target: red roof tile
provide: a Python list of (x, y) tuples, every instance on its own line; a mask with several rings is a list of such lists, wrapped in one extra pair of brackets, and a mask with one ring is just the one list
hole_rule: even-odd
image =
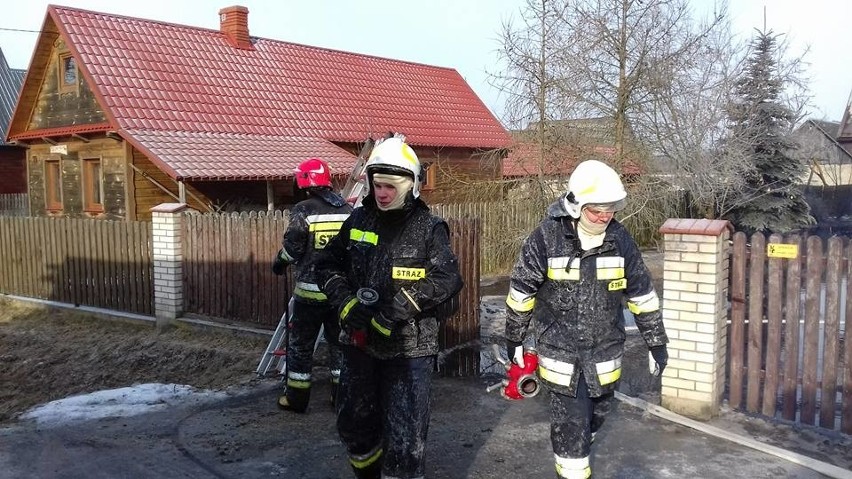
[[(487, 148), (506, 147), (509, 142), (508, 134), (456, 70), (253, 37), (253, 50), (233, 48), (220, 31), (55, 6), (49, 6), (48, 13), (68, 41), (69, 47), (78, 59), (80, 68), (113, 123), (141, 144), (143, 132), (172, 132), (155, 135), (168, 138), (172, 146), (161, 148), (165, 155), (178, 148), (182, 137), (176, 132), (204, 132), (234, 139), (235, 135), (253, 135), (256, 141), (269, 136), (268, 145), (286, 145), (279, 137), (310, 138), (353, 143), (391, 131), (403, 131), (412, 145)], [(162, 162), (194, 179), (199, 175), (219, 176), (219, 170), (207, 172), (208, 156), (196, 158), (191, 152), (181, 157), (161, 156)], [(269, 174), (269, 167), (244, 171), (252, 177)]]
[(245, 135), (226, 133), (129, 130), (123, 132), (137, 148), (149, 155), (155, 162), (162, 158), (168, 158), (169, 162), (158, 165), (176, 179), (217, 180), (283, 179), (291, 176), (298, 163), (311, 156), (321, 157), (334, 167), (334, 174), (348, 174), (354, 166), (355, 158), (348, 152), (327, 141), (315, 138), (277, 137), (258, 135)]

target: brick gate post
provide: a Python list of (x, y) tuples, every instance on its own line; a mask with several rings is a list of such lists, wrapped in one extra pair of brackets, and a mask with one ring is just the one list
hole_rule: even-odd
[(183, 311), (182, 244), (182, 229), (183, 213), (187, 205), (182, 203), (164, 203), (151, 208), (152, 214), (154, 278), (154, 309), (157, 328), (161, 329), (170, 325)]
[(662, 379), (662, 407), (692, 418), (706, 420), (718, 414), (724, 393), (726, 367), (728, 264), (730, 225), (729, 221), (700, 219), (668, 219), (659, 230), (664, 236), (664, 253), (663, 319), (670, 341), (668, 348), (670, 359)]

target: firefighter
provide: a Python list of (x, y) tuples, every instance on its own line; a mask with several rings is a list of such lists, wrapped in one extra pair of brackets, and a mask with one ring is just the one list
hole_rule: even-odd
[(523, 366), (524, 339), (533, 340), (539, 357), (538, 375), (551, 394), (551, 439), (558, 477), (565, 479), (584, 479), (591, 476), (590, 457), (591, 443), (611, 406), (621, 373), (625, 336), (623, 305), (625, 299), (660, 374), (667, 364), (666, 336), (658, 298), (649, 272), (634, 241), (625, 228), (612, 216), (625, 206), (626, 193), (618, 174), (603, 162), (591, 160), (579, 163), (568, 181), (568, 192), (548, 207), (546, 217), (525, 241), (511, 275), (507, 300), (506, 343), (510, 359)]
[[(462, 288), (457, 259), (450, 247), (448, 224), (433, 214), (420, 197), (421, 167), (415, 152), (400, 138), (393, 137), (376, 144), (366, 164), (367, 190), (361, 207), (355, 209), (340, 231), (323, 252), (318, 267), (319, 278), (330, 301), (338, 308), (344, 364), (341, 377), (337, 423), (339, 435), (347, 450), (355, 476), (359, 478), (424, 478), (424, 458), (430, 412), (431, 379), (438, 350), (438, 321), (434, 309)], [(378, 301), (373, 305), (359, 301), (357, 290), (368, 287), (377, 293)], [(360, 335), (367, 337), (362, 343), (354, 341)]]
[(285, 393), (278, 398), (278, 406), (285, 410), (301, 413), (306, 411), (310, 398), (314, 348), (321, 328), (329, 348), (329, 365), (331, 376), (331, 402), (335, 402), (342, 361), (338, 343), (339, 329), (336, 312), (329, 304), (326, 297), (320, 290), (315, 275), (315, 264), (317, 255), (338, 232), (343, 222), (351, 214), (352, 207), (339, 195), (332, 190), (331, 173), (326, 162), (318, 158), (309, 158), (300, 164), (295, 171), (296, 187), (307, 194), (307, 199), (299, 202), (290, 210), (288, 226), (283, 236), (282, 247), (273, 261), (273, 272), (282, 276), (287, 265), (295, 265), (294, 277), (295, 283), (287, 349), (287, 373)]

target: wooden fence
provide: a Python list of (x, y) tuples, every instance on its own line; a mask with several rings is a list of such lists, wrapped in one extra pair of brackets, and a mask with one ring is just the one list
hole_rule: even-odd
[(271, 271), (272, 260), (281, 246), (282, 235), (287, 225), (287, 215), (279, 210), (271, 213), (257, 212), (232, 214), (184, 214), (183, 236), (184, 312), (210, 317), (254, 323), (262, 326), (274, 328), (285, 310), (291, 288), (289, 278), (276, 276)]
[[(844, 246), (845, 240), (836, 236), (828, 240), (825, 254), (823, 240), (815, 236), (804, 239), (794, 235), (788, 237), (753, 235), (748, 246), (745, 233), (736, 233), (733, 238), (733, 251), (730, 270), (731, 318), (729, 329), (729, 375), (728, 390), (730, 406), (750, 412), (852, 433), (852, 344), (847, 340), (846, 333), (852, 324), (852, 245)], [(778, 257), (778, 244), (797, 245), (799, 254), (792, 258)]]
[[(184, 313), (251, 323), (268, 328), (274, 328), (283, 314), (291, 289), (289, 278), (275, 276), (271, 271), (271, 261), (280, 247), (281, 237), (287, 225), (286, 214), (279, 211), (270, 214), (259, 212), (232, 214), (186, 214), (182, 233), (184, 262)], [(458, 257), (465, 288), (454, 301), (459, 310), (444, 323), (440, 336), (442, 350), (446, 351), (438, 368), (446, 375), (477, 375), (479, 370), (479, 221), (474, 219), (459, 219), (451, 218), (447, 220), (450, 227), (452, 246)]]
[(546, 212), (540, 208), (532, 206), (530, 202), (518, 201), (431, 205), (433, 213), (444, 218), (479, 218), (481, 227), (480, 240), (483, 254), (480, 263), (480, 275), (486, 275), (507, 273), (516, 260), (524, 240), (540, 222)]
[(146, 222), (96, 221), (85, 219), (69, 219), (0, 217), (0, 254), (4, 259), (0, 272), (0, 293), (9, 294), (147, 315), (153, 315), (153, 276), (151, 224)]
[(29, 202), (27, 194), (23, 193), (24, 194), (0, 194), (0, 216), (29, 216)]

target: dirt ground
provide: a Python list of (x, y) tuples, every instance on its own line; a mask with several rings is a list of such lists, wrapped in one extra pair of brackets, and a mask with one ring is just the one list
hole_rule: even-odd
[(36, 405), (73, 395), (149, 382), (184, 384), (207, 389), (220, 389), (251, 382), (261, 353), (268, 343), (268, 337), (224, 332), (215, 332), (187, 326), (178, 326), (160, 334), (152, 324), (106, 319), (86, 312), (48, 307), (0, 297), (0, 426), (9, 423), (19, 414)]
[[(0, 428), (12, 424), (17, 416), (34, 406), (73, 395), (151, 382), (183, 384), (206, 389), (223, 389), (256, 383), (254, 372), (260, 354), (266, 347), (269, 336), (208, 329), (181, 324), (164, 332), (158, 332), (152, 323), (101, 317), (92, 313), (44, 306), (0, 297)], [(727, 430), (843, 467), (852, 467), (852, 441), (848, 436), (795, 425), (783, 424), (726, 410), (712, 423)], [(627, 371), (621, 386), (621, 392), (655, 403), (659, 401), (659, 386), (648, 382), (649, 376)], [(628, 364), (644, 364), (647, 351), (638, 337), (630, 337), (627, 346)], [(481, 295), (504, 296), (509, 288), (504, 278), (488, 278), (483, 283)], [(645, 260), (656, 279), (662, 277), (662, 254), (648, 251)], [(499, 322), (499, 311), (485, 312), (491, 321)], [(484, 330), (483, 343), (499, 339), (486, 337)], [(321, 353), (316, 360), (322, 365)]]

